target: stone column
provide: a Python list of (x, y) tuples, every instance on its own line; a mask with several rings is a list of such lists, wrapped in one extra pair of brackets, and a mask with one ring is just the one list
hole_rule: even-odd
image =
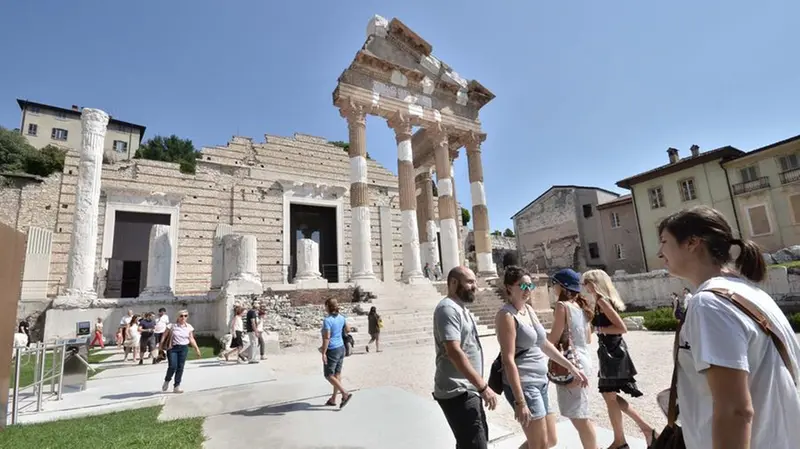
[(435, 216), (434, 201), (431, 174), (431, 169), (426, 167), (416, 176), (416, 184), (421, 192), (418, 199), (418, 207), (417, 212), (418, 222), (418, 230), (421, 240), (421, 252), (422, 266), (427, 263), (432, 271), (439, 261), (438, 255), (437, 232), (435, 221)]
[(150, 230), (147, 275), (147, 285), (140, 296), (145, 297), (173, 296), (170, 282), (172, 265), (171, 261), (172, 253), (172, 243), (170, 239), (170, 226), (166, 225), (154, 224)]
[(450, 177), (453, 189), (453, 196), (454, 216), (456, 221), (457, 237), (459, 252), (459, 264), (464, 265), (465, 263), (465, 247), (462, 234), (463, 221), (462, 218), (461, 209), (457, 200), (457, 191), (455, 183), (454, 168), (454, 163), (456, 157), (450, 158)]
[(225, 277), (224, 288), (230, 293), (239, 294), (263, 292), (257, 261), (257, 240), (255, 236), (247, 235), (228, 234), (223, 237)]
[(484, 187), (480, 144), (485, 138), (485, 134), (471, 134), (466, 141), (470, 185), (472, 204), (472, 211), (473, 231), (478, 272), (479, 276), (493, 277), (497, 275), (495, 265), (492, 259), (492, 250), (488, 212)]
[(417, 205), (414, 175), (412, 143), (411, 145), (412, 129), (410, 121), (402, 116), (397, 115), (388, 120), (388, 125), (395, 131), (398, 155), (398, 166), (399, 200), (401, 215), (401, 231), (403, 258), (403, 281), (410, 283), (418, 282), (424, 279), (420, 262), (420, 249), (418, 225), (416, 210)]
[(320, 279), (321, 275), (319, 268), (319, 245), (311, 239), (305, 238), (297, 240), (296, 260), (297, 262), (297, 272), (295, 279), (299, 280), (306, 279)]
[(92, 300), (98, 298), (94, 286), (97, 250), (98, 220), (104, 140), (109, 119), (109, 115), (98, 109), (84, 108), (81, 115), (82, 127), (82, 137), (73, 223), (67, 268), (65, 296), (87, 300)]
[(460, 264), (457, 231), (457, 224), (455, 220), (455, 213), (452, 178), (450, 176), (450, 163), (448, 137), (446, 131), (440, 130), (433, 135), (438, 193), (438, 207), (441, 239), (442, 267), (442, 275), (446, 278), (450, 270)]
[(352, 233), (351, 238), (352, 270), (351, 280), (355, 281), (376, 279), (373, 269), (371, 246), (371, 219), (370, 214), (367, 169), (365, 128), (366, 124), (366, 111), (363, 106), (351, 103), (341, 106), (340, 114), (347, 119), (349, 132), (350, 182), (351, 227)]

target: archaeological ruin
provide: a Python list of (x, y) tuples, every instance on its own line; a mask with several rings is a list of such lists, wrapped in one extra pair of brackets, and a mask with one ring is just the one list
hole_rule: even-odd
[[(29, 235), (19, 315), (23, 318), (47, 309), (45, 338), (73, 336), (77, 321), (117, 320), (128, 307), (188, 308), (197, 331), (220, 334), (225, 328), (235, 298), (290, 290), (351, 288), (354, 284), (392, 299), (427, 298), (431, 311), (438, 293), (423, 275), (423, 266), (441, 264), (442, 273), (465, 262), (464, 240), (466, 235), (455, 193), (452, 161), (466, 148), (474, 228), (470, 244), (475, 271), (483, 279), (495, 277), (497, 260), (493, 260), (480, 145), (486, 137), (478, 113), (495, 96), (477, 81), (465, 79), (432, 54), (432, 46), (397, 19), (375, 17), (369, 21), (366, 41), (339, 78), (332, 101), (349, 128), (349, 146), (346, 150), (322, 138), (297, 133), (291, 138), (267, 135), (263, 142), (235, 135), (226, 145), (201, 148), (195, 175), (182, 173), (177, 164), (140, 159), (103, 162), (103, 140), (109, 118), (103, 111), (86, 108), (82, 111), (82, 146), (69, 150), (63, 172), (46, 179), (16, 179), (17, 185), (0, 189), (0, 220)], [(395, 133), (397, 148), (397, 176), (366, 155), (366, 115), (381, 116)]]

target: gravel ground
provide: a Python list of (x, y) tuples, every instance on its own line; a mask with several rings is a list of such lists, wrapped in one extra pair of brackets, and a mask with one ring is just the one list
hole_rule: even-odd
[[(362, 345), (357, 353), (345, 360), (343, 378), (346, 388), (356, 389), (383, 386), (395, 386), (431, 399), (434, 369), (434, 346), (418, 346), (386, 350), (380, 353), (365, 354)], [(638, 372), (637, 380), (640, 390), (646, 394), (637, 400), (625, 396), (637, 411), (655, 428), (659, 430), (667, 423), (655, 400), (655, 395), (669, 386), (672, 368), (671, 353), (674, 334), (655, 332), (631, 332), (625, 336)], [(302, 353), (294, 351), (269, 357), (266, 365), (275, 370), (279, 379), (290, 378), (295, 375), (310, 375), (319, 374), (322, 383), (320, 354), (313, 349)], [(495, 411), (488, 414), (490, 422), (520, 432), (512, 407), (503, 399)], [(592, 416), (598, 425), (610, 429), (604, 402), (593, 383), (591, 387), (594, 393), (591, 402)], [(485, 365), (484, 376), (488, 376), (489, 367), (500, 349), (494, 336), (483, 338)], [(632, 420), (624, 418), (625, 430), (628, 435), (642, 437)], [(551, 386), (550, 398), (552, 410), (557, 410), (555, 387)], [(597, 358), (593, 351), (593, 364), (597, 367)]]

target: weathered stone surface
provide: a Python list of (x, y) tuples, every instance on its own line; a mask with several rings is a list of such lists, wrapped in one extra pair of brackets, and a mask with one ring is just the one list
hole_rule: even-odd
[(644, 317), (640, 316), (631, 316), (623, 318), (623, 321), (629, 331), (633, 331), (646, 330), (644, 326)]

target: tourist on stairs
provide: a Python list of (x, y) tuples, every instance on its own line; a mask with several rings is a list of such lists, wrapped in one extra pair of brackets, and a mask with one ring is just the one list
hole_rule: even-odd
[(188, 310), (182, 310), (178, 312), (176, 323), (169, 325), (160, 342), (160, 348), (167, 351), (168, 367), (163, 385), (162, 386), (162, 391), (166, 392), (174, 376), (174, 385), (173, 392), (177, 394), (183, 393), (181, 386), (185, 363), (188, 355), (188, 348), (190, 344), (193, 348), (198, 358), (201, 358), (201, 352), (197, 344), (193, 333), (194, 329), (192, 325), (188, 322)]
[[(549, 341), (556, 345), (567, 340), (579, 367), (588, 377), (592, 371), (592, 363), (589, 353), (589, 345), (591, 341), (591, 321), (594, 315), (594, 310), (580, 294), (581, 287), (580, 275), (571, 269), (564, 269), (555, 273), (552, 279), (553, 290), (557, 299), (552, 327), (548, 337)], [(579, 435), (583, 449), (597, 449), (595, 426), (590, 418), (589, 399), (590, 394), (589, 385), (579, 386), (574, 378), (571, 383), (564, 385), (557, 384), (556, 389), (560, 416), (570, 419)]]
[(327, 300), (325, 304), (328, 315), (324, 318), (321, 331), (322, 335), (322, 349), (321, 347), (324, 376), (333, 387), (333, 391), (332, 395), (328, 400), (325, 405), (332, 406), (336, 406), (336, 401), (337, 393), (341, 392), (342, 398), (340, 409), (345, 407), (352, 397), (352, 393), (346, 391), (341, 382), (341, 375), (345, 353), (343, 334), (345, 330), (349, 332), (350, 330), (345, 317), (340, 314), (338, 303), (336, 299), (332, 298)]
[(515, 417), (521, 425), (526, 437), (528, 449), (545, 449), (555, 446), (557, 442), (556, 417), (550, 410), (548, 394), (548, 357), (558, 364), (569, 370), (576, 380), (576, 388), (582, 388), (588, 385), (588, 380), (582, 371), (568, 360), (547, 338), (547, 333), (532, 308), (528, 303), (534, 286), (530, 277), (524, 269), (518, 266), (510, 266), (505, 269), (504, 280), (508, 301), (497, 313), (495, 321), (502, 365), (504, 395), (515, 411)]
[(104, 348), (103, 325), (103, 321), (101, 317), (98, 317), (95, 326), (95, 330), (93, 339), (90, 345), (92, 347), (98, 344), (101, 348)]
[(374, 342), (375, 344), (376, 352), (381, 352), (379, 345), (380, 335), (380, 331), (383, 324), (380, 316), (377, 312), (376, 306), (372, 306), (369, 312), (368, 317), (368, 332), (371, 338), (366, 347), (366, 352), (369, 352), (369, 345)]
[(244, 345), (243, 340), (243, 333), (244, 329), (243, 320), (244, 308), (240, 306), (235, 306), (233, 315), (230, 322), (230, 332), (232, 337), (231, 341), (230, 350), (221, 352), (218, 358), (221, 362), (223, 360), (228, 361), (230, 354), (235, 353), (238, 357), (238, 363), (245, 363), (240, 352), (243, 348)]
[[(766, 267), (760, 246), (749, 240), (737, 239), (721, 213), (707, 206), (698, 206), (669, 215), (659, 224), (660, 247), (658, 254), (671, 275), (687, 280), (695, 289), (695, 293), (687, 302), (684, 322), (677, 335), (677, 400), (684, 442), (686, 448), (765, 449), (791, 449), (800, 446), (800, 398), (798, 394), (800, 347), (788, 320), (773, 298), (757, 285), (766, 278)], [(732, 265), (731, 249), (735, 247), (739, 255)]]
[(628, 449), (628, 445), (625, 437), (622, 418), (623, 413), (633, 419), (643, 434), (649, 447), (656, 436), (655, 431), (619, 393), (625, 393), (635, 398), (643, 395), (636, 385), (635, 376), (637, 372), (622, 335), (628, 331), (619, 313), (626, 308), (608, 274), (602, 270), (596, 269), (585, 272), (582, 279), (583, 285), (595, 299), (595, 312), (592, 324), (598, 336), (598, 348), (599, 370), (598, 389), (605, 401), (614, 436), (614, 440), (609, 449)]
[(447, 277), (448, 294), (436, 306), (433, 317), (433, 330), (436, 353), (433, 397), (440, 406), (455, 438), (457, 449), (487, 449), (489, 438), (484, 402), (489, 410), (494, 410), (497, 404), (497, 398), (494, 392), (483, 378), (483, 352), (475, 322), (466, 305), (475, 302), (477, 287), (476, 275), (466, 266), (459, 266), (450, 270)]

